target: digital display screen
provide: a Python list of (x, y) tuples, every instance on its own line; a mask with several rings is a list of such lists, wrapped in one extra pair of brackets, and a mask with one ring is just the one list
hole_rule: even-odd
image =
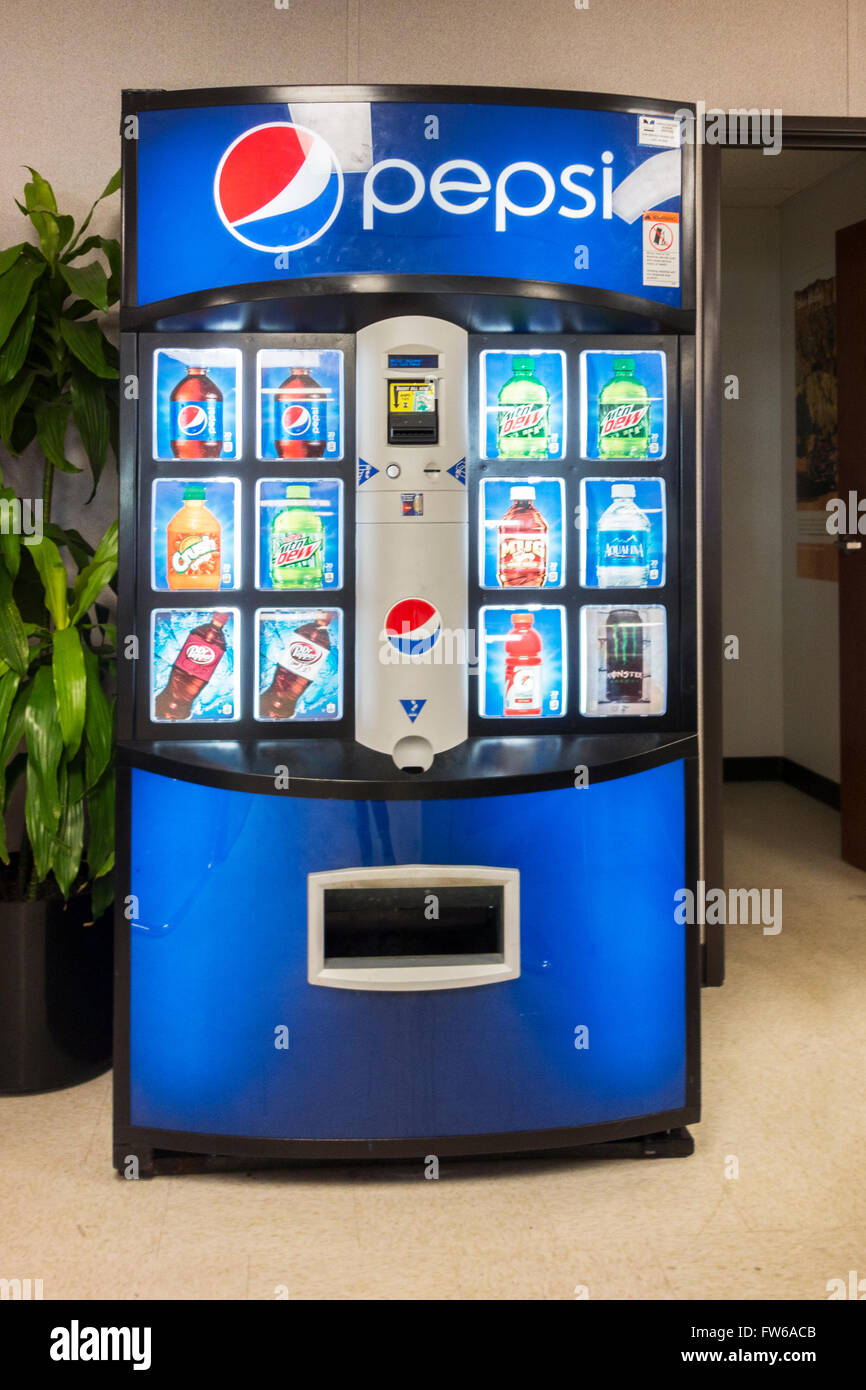
[(389, 386), (389, 410), (391, 414), (419, 414), (435, 412), (436, 406), (436, 382), (423, 380), (425, 381), (390, 381)]
[(411, 355), (389, 354), (388, 359), (388, 369), (425, 369), (438, 368), (439, 362), (439, 355)]

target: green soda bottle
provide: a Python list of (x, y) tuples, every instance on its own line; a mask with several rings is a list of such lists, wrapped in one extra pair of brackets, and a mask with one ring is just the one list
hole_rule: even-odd
[(550, 399), (548, 390), (535, 375), (535, 364), (531, 355), (512, 358), (512, 376), (501, 388), (498, 397), (497, 451), (499, 458), (548, 458), (550, 451), (549, 421)]
[(270, 533), (270, 577), (273, 588), (282, 590), (317, 589), (322, 588), (324, 552), (324, 526), (320, 514), (310, 506), (310, 487), (306, 485), (289, 485), (286, 489), (287, 506), (274, 517)]
[(598, 396), (598, 453), (601, 458), (628, 458), (647, 459), (649, 450), (650, 424), (650, 400), (648, 390), (634, 378), (635, 363), (633, 358), (614, 358), (614, 376), (604, 387)]

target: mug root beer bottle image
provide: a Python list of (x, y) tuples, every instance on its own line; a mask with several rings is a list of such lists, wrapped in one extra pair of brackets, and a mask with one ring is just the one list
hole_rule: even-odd
[(533, 627), (534, 614), (520, 611), (512, 616), (512, 627), (505, 640), (505, 669), (504, 712), (505, 716), (529, 717), (540, 716), (542, 712), (541, 683), (542, 665), (542, 643), (540, 635)]
[(547, 578), (548, 562), (548, 524), (534, 505), (535, 487), (520, 485), (510, 489), (511, 503), (498, 525), (497, 574), (498, 582), (501, 588), (543, 587)]
[(643, 688), (645, 673), (645, 658), (643, 624), (638, 610), (621, 609), (611, 611), (607, 616), (605, 636), (606, 668), (606, 698), (609, 703), (640, 703), (643, 699)]
[(219, 457), (223, 448), (223, 397), (221, 391), (207, 375), (204, 367), (188, 366), (185, 377), (175, 386), (170, 397), (170, 448), (175, 457), (187, 459), (206, 459)]
[(278, 658), (276, 670), (272, 683), (260, 698), (259, 712), (262, 717), (278, 720), (288, 720), (294, 716), (298, 700), (311, 683), (315, 680), (322, 663), (328, 655), (331, 645), (328, 627), (334, 615), (331, 611), (316, 614), (314, 621), (300, 625), (288, 637)]
[(327, 400), (329, 392), (321, 386), (305, 368), (299, 366), (294, 368), (279, 388), (274, 399), (274, 441), (277, 454), (281, 459), (318, 459), (324, 455), (327, 445)]
[(210, 620), (202, 624), (189, 633), (173, 665), (167, 686), (156, 698), (154, 709), (156, 720), (184, 720), (190, 717), (194, 701), (208, 683), (226, 650), (226, 640), (223, 630), (230, 614), (216, 611)]

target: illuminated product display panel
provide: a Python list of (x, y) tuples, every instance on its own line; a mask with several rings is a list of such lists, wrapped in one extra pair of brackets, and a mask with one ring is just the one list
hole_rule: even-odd
[[(473, 339), (476, 456), (469, 461), (469, 486), (477, 553), (476, 569), (478, 680), (470, 682), (477, 716), (474, 731), (521, 735), (534, 726), (587, 733), (602, 720), (644, 722), (644, 727), (681, 727), (688, 722), (680, 673), (691, 659), (680, 640), (680, 507), (683, 487), (678, 439), (669, 422), (677, 416), (679, 355), (673, 339), (610, 338), (489, 336)], [(564, 602), (551, 604), (557, 590)]]
[(163, 735), (211, 740), (222, 726), (232, 725), (232, 736), (261, 732), (262, 723), (290, 722), (302, 729), (319, 721), (345, 728), (345, 610), (352, 607), (351, 575), (347, 574), (347, 520), (354, 462), (346, 457), (346, 365), (348, 346), (330, 347), (333, 337), (209, 334), (142, 337), (143, 387), (139, 437), (144, 528), (140, 528), (141, 569), (150, 579), (138, 589), (138, 619), (147, 655), (137, 682), (137, 724), (142, 731), (159, 727)]

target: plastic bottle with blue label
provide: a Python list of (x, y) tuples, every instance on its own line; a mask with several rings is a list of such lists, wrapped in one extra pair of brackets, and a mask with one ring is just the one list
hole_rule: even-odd
[(612, 502), (599, 519), (597, 530), (597, 578), (600, 587), (642, 588), (647, 586), (649, 569), (649, 551), (651, 524), (648, 517), (634, 502), (636, 490), (632, 483), (617, 483), (611, 487)]
[(295, 366), (274, 396), (274, 441), (278, 457), (285, 459), (317, 459), (323, 456), (327, 447), (327, 402), (329, 394), (303, 366)]
[(223, 395), (207, 374), (204, 367), (188, 365), (186, 374), (170, 393), (170, 448), (175, 457), (188, 459), (211, 458), (219, 457), (223, 448)]

